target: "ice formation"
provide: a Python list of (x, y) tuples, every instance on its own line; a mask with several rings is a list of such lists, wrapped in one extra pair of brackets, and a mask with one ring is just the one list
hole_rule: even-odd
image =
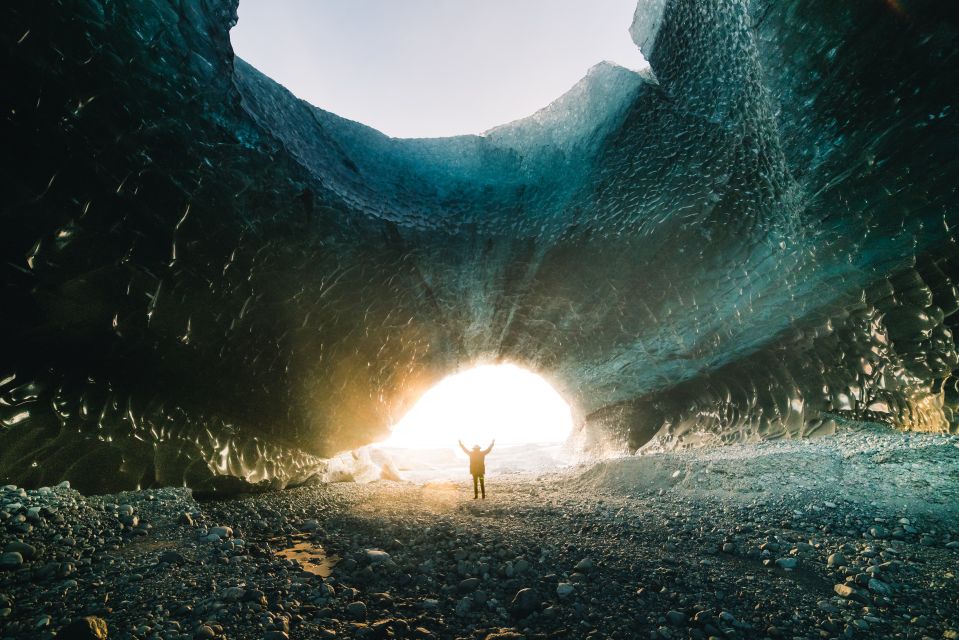
[(957, 113), (959, 18), (953, 5), (932, 0), (837, 2), (830, 0), (643, 0), (632, 32), (651, 64), (655, 79), (602, 63), (556, 103), (528, 118), (476, 136), (399, 141), (304, 103), (232, 55), (228, 31), (236, 21), (235, 0), (15, 1), (3, 5), (2, 48), (7, 75), (1, 124), (6, 158), (0, 240), (3, 292), (0, 374), (0, 478), (27, 485), (68, 479), (85, 490), (175, 484), (215, 489), (249, 481), (281, 486), (324, 471), (323, 458), (372, 442), (428, 387), (463, 363), (509, 361), (543, 374), (574, 406), (581, 424), (578, 446), (635, 449), (652, 440), (664, 448), (828, 432), (836, 417), (887, 421), (903, 429), (955, 431), (957, 275)]

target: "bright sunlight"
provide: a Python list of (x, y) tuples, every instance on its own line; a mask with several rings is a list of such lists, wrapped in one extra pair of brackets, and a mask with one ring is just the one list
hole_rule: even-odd
[(480, 366), (462, 373), (449, 376), (425, 393), (412, 409), (395, 426), (389, 439), (381, 444), (386, 447), (416, 449), (458, 448), (457, 440), (461, 439), (468, 448), (476, 444), (485, 448), (495, 437), (497, 446), (563, 442), (569, 435), (573, 426), (570, 407), (544, 379), (528, 370), (509, 364)]

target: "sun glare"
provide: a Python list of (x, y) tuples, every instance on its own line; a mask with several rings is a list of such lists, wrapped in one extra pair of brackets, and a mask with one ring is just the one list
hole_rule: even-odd
[(394, 427), (390, 437), (382, 445), (388, 447), (418, 449), (451, 448), (458, 449), (457, 440), (461, 440), (468, 448), (477, 444), (485, 448), (495, 438), (497, 445), (512, 445), (563, 442), (569, 435), (573, 426), (570, 407), (544, 379), (528, 370), (509, 364), (480, 366), (465, 372), (449, 376), (425, 393), (415, 405)]

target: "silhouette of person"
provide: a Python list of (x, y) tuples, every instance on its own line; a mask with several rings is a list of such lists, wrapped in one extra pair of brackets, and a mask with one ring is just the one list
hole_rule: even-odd
[(492, 449), (495, 442), (494, 438), (490, 445), (485, 450), (481, 450), (479, 445), (474, 445), (473, 449), (469, 450), (463, 445), (462, 441), (458, 441), (461, 448), (470, 458), (470, 472), (473, 478), (474, 494), (474, 500), (478, 498), (481, 491), (483, 500), (485, 500), (485, 486), (484, 482), (485, 470), (485, 457)]

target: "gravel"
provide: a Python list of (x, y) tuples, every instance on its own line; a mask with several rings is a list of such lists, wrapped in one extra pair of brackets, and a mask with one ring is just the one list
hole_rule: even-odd
[[(9, 485), (0, 490), (0, 638), (124, 638), (160, 640), (245, 638), (280, 640), (302, 638), (711, 638), (954, 637), (959, 624), (958, 521), (945, 478), (959, 478), (959, 438), (864, 432), (805, 442), (779, 443), (645, 456), (584, 466), (548, 476), (488, 477), (488, 500), (473, 503), (468, 482), (419, 485), (391, 482), (320, 485), (217, 501), (197, 502), (187, 489), (174, 488), (85, 497), (65, 486), (28, 490)], [(868, 499), (859, 498), (858, 486), (872, 478)], [(926, 485), (917, 482), (916, 469), (935, 475)]]

